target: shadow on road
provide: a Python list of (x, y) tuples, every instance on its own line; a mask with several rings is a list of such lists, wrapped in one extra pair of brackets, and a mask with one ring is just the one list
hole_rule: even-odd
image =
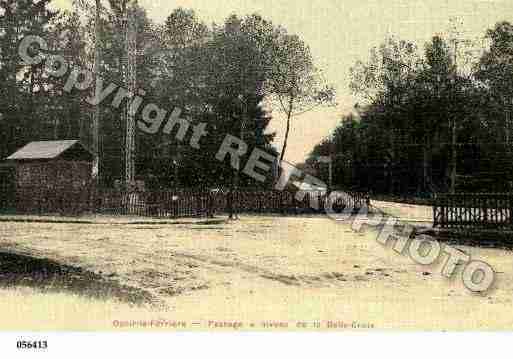
[(14, 289), (18, 287), (29, 287), (45, 293), (67, 293), (97, 299), (114, 299), (126, 303), (138, 305), (155, 303), (155, 299), (151, 294), (142, 290), (121, 285), (115, 280), (106, 278), (101, 275), (76, 267), (65, 265), (46, 259), (40, 259), (12, 253), (0, 252), (0, 288)]
[(513, 251), (513, 233), (508, 231), (481, 231), (475, 230), (473, 231), (440, 231), (434, 236), (441, 242), (445, 242), (450, 245), (461, 245), (484, 248), (489, 248)]

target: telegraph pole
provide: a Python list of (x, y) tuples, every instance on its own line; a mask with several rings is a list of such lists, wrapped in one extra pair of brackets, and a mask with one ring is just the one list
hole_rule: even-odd
[[(137, 86), (137, 29), (136, 18), (137, 0), (130, 0), (125, 9), (124, 21), (125, 35), (124, 74), (123, 72), (124, 82), (129, 93), (135, 94)], [(130, 189), (135, 179), (135, 152), (136, 140), (135, 115), (131, 110), (131, 103), (127, 100), (126, 106), (123, 112), (123, 116), (126, 124), (125, 143), (125, 185)]]
[[(93, 170), (93, 178), (97, 186), (101, 181), (101, 177), (100, 169), (101, 159), (100, 128), (101, 116), (100, 103), (96, 104), (93, 116), (93, 151), (94, 155)], [(100, 23), (101, 19), (100, 15), (101, 11), (101, 0), (96, 0), (95, 34), (95, 45), (94, 66), (95, 88), (95, 96), (99, 96), (98, 80), (100, 75), (101, 57), (101, 47), (100, 43), (101, 31), (101, 25)]]
[[(452, 141), (451, 172), (451, 180), (450, 193), (455, 195), (456, 191), (457, 169), (457, 135), (456, 118), (456, 114), (452, 113), (451, 118), (452, 116), (451, 127)], [(452, 87), (453, 97), (452, 101), (456, 101), (457, 82), (458, 70), (458, 39), (454, 39), (454, 71)]]
[(506, 110), (505, 113), (506, 117), (505, 121), (506, 133), (506, 140), (505, 138), (507, 148), (509, 151), (510, 145), (510, 141), (511, 121), (511, 110), (513, 106), (513, 102), (511, 98), (509, 98), (504, 101)]
[[(230, 219), (237, 220), (239, 219), (239, 212), (238, 203), (237, 199), (240, 186), (240, 173), (242, 169), (242, 164), (240, 159), (238, 159), (238, 168), (234, 172), (234, 176), (233, 183), (231, 191), (231, 200), (230, 213), (229, 215)], [(246, 141), (245, 140), (245, 132), (246, 120), (248, 116), (248, 109), (247, 98), (244, 97), (244, 95), (240, 95), (238, 98), (240, 102), (241, 113), (240, 120), (240, 129), (239, 136), (242, 142)]]

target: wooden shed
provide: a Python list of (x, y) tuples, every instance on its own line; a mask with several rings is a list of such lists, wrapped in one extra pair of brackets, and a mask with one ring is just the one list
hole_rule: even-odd
[(7, 162), (13, 164), (15, 169), (16, 199), (19, 205), (23, 203), (22, 207), (44, 206), (63, 206), (66, 201), (73, 201), (74, 195), (87, 191), (92, 181), (92, 163), (95, 156), (77, 140), (66, 140), (64, 141), (51, 141), (31, 142), (7, 158)]
[(16, 182), (15, 179), (15, 168), (12, 164), (4, 163), (0, 163), (0, 212), (7, 210), (13, 209), (15, 205)]

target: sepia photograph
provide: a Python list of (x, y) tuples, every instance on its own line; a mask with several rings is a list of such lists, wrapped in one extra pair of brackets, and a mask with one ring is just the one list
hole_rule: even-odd
[[(265, 332), (371, 333), (376, 332), (505, 332), (513, 327), (513, 1), (503, 0), (0, 0), (0, 332), (101, 332), (120, 333), (213, 332), (220, 333)], [(10, 344), (20, 352), (46, 351), (51, 344), (42, 335), (22, 336)]]

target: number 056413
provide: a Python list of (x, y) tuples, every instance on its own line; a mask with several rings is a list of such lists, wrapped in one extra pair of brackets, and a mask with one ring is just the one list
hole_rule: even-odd
[(43, 350), (48, 348), (48, 345), (47, 341), (32, 341), (21, 340), (17, 341), (17, 348), (20, 349), (30, 349)]

